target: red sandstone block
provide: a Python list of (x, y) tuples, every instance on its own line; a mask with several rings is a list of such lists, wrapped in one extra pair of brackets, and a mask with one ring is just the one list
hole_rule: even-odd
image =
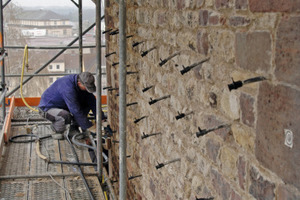
[(276, 54), (275, 61), (276, 65), (275, 74), (278, 80), (286, 82), (300, 87), (300, 75), (299, 71), (300, 61), (300, 16), (296, 17), (292, 17), (287, 19), (282, 19), (279, 25), (277, 33), (276, 48)]
[(269, 32), (262, 32), (256, 31), (258, 32), (246, 33), (237, 33), (236, 36), (236, 62), (239, 67), (249, 70), (253, 72), (256, 72), (256, 70), (268, 71), (271, 67), (271, 37)]
[[(300, 176), (299, 171), (300, 161), (299, 157), (300, 151), (300, 137), (296, 137), (300, 134), (300, 123), (299, 125), (300, 117), (300, 109), (299, 105), (300, 99), (300, 94), (299, 90), (283, 85), (273, 85), (267, 81), (259, 84), (259, 94), (257, 98), (257, 115), (255, 149), (255, 154), (258, 161), (264, 166), (278, 175), (285, 183), (293, 185), (299, 189), (300, 189)], [(293, 144), (294, 144), (292, 149), (284, 144), (285, 140), (284, 128), (292, 131), (294, 135)]]
[(220, 21), (220, 19), (218, 15), (212, 15), (214, 16), (209, 16), (209, 24), (212, 25), (218, 25)]
[(249, 0), (249, 6), (251, 11), (254, 12), (289, 12), (296, 11), (300, 9), (300, 1), (298, 0), (256, 0)]

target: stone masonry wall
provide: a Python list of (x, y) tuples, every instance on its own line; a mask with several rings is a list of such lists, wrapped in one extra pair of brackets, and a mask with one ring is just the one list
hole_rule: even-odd
[[(138, 103), (127, 107), (127, 152), (129, 156), (127, 160), (128, 176), (143, 175), (128, 181), (128, 199), (154, 199), (181, 200), (212, 197), (227, 200), (257, 199), (262, 200), (300, 200), (300, 59), (300, 0), (127, 0), (127, 36), (134, 35), (127, 38), (127, 72), (138, 72), (127, 75), (127, 103)], [(107, 46), (107, 53), (117, 52), (107, 57), (108, 85), (118, 89), (119, 85), (118, 61), (119, 36), (106, 34)], [(108, 91), (109, 121), (113, 129), (118, 131), (119, 100), (117, 95), (119, 90)], [(106, 29), (118, 29), (118, 17), (119, 7), (117, 1), (107, 0), (105, 12)], [(256, 83), (247, 84), (236, 90), (229, 91), (228, 84), (232, 83), (232, 77), (235, 81), (248, 79), (263, 75), (267, 80)], [(118, 143), (112, 143), (113, 179), (118, 180), (118, 164), (119, 148)], [(231, 126), (212, 131), (203, 136), (197, 137), (198, 127), (202, 129), (211, 129), (224, 124)], [(182, 75), (180, 71), (185, 67), (206, 59), (210, 59)], [(285, 133), (289, 129), (293, 134), (292, 146), (285, 145)], [(181, 159), (157, 170), (155, 166), (159, 163), (170, 161), (175, 159)], [(180, 53), (161, 67), (158, 63), (177, 52)], [(150, 101), (167, 95), (171, 96), (151, 105)], [(181, 119), (175, 120), (178, 113), (193, 113)], [(141, 140), (143, 133), (148, 134), (161, 133)], [(153, 47), (157, 47), (145, 56), (140, 54)], [(145, 93), (141, 89), (154, 85)], [(117, 132), (112, 140), (119, 140)], [(131, 46), (137, 42), (144, 42), (136, 46)], [(145, 117), (135, 124), (133, 121)], [(119, 186), (115, 184), (116, 194)]]

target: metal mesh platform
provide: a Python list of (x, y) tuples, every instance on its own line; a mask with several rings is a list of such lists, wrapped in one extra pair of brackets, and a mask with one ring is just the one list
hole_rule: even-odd
[[(52, 164), (48, 164), (36, 154), (36, 142), (20, 143), (10, 143), (5, 147), (0, 164), (0, 199), (3, 200), (24, 199), (29, 200), (41, 200), (82, 199), (80, 200), (90, 199), (88, 192), (81, 177), (80, 179), (78, 166), (70, 165)], [(40, 150), (41, 153), (52, 160), (75, 162), (72, 152), (71, 147), (66, 140), (57, 141), (50, 138), (42, 139)], [(94, 167), (90, 166), (80, 166), (87, 180), (89, 186), (95, 199), (104, 199), (103, 192), (95, 172)], [(40, 124), (35, 126), (34, 130), (36, 135), (43, 136), (50, 134), (50, 130), (49, 125)], [(91, 160), (87, 149), (76, 149), (80, 162), (90, 163)], [(12, 129), (12, 134), (14, 135), (27, 134), (26, 127), (22, 126), (14, 126)], [(24, 138), (27, 140), (31, 138)]]

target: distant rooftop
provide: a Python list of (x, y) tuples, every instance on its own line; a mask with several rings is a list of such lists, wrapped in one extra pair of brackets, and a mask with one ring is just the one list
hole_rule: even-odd
[(30, 20), (42, 21), (47, 20), (67, 20), (67, 18), (61, 15), (49, 10), (45, 10), (42, 9), (38, 10), (30, 10), (24, 11), (18, 15), (17, 14), (17, 19)]

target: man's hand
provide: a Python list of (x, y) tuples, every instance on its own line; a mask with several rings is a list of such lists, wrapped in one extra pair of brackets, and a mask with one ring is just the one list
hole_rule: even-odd
[(88, 127), (88, 131), (95, 133), (96, 133), (96, 124), (95, 124), (89, 128)]

